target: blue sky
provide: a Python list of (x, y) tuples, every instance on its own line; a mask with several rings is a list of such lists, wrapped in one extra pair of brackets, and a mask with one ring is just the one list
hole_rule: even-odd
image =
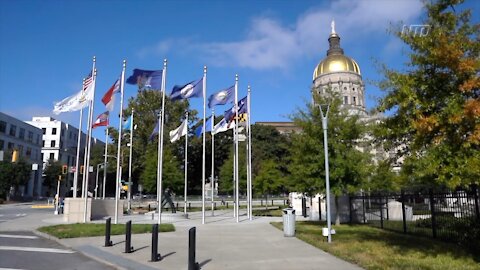
[[(147, 0), (129, 1), (123, 0), (75, 1), (48, 0), (44, 1), (21, 0), (17, 1), (0, 1), (0, 111), (23, 120), (30, 120), (32, 116), (50, 116), (78, 126), (79, 112), (52, 115), (53, 103), (73, 94), (81, 88), (82, 79), (91, 69), (92, 57), (96, 55), (98, 72), (96, 93), (95, 116), (105, 110), (100, 98), (120, 75), (123, 59), (127, 60), (127, 76), (136, 68), (161, 70), (165, 57), (168, 61), (167, 88), (169, 93), (174, 84), (182, 84), (202, 77), (204, 64), (208, 66), (207, 82), (207, 95), (234, 84), (235, 74), (239, 74), (239, 98), (246, 95), (247, 83), (252, 86), (252, 121), (288, 121), (288, 116), (310, 99), (310, 89), (314, 67), (326, 56), (331, 19), (335, 19), (336, 27), (345, 53), (359, 63), (366, 86), (368, 109), (375, 105), (375, 98), (381, 94), (370, 82), (380, 79), (374, 60), (384, 63), (391, 67), (400, 68), (405, 61), (405, 48), (399, 40), (387, 32), (391, 24), (420, 24), (425, 13), (420, 1), (369, 0), (309, 1), (264, 0), (228, 1), (159, 1)], [(136, 86), (126, 84), (125, 99), (136, 94)], [(202, 99), (192, 101), (192, 108), (201, 110)], [(103, 127), (94, 131), (94, 137), (103, 138)], [(118, 119), (111, 119), (112, 126), (118, 126)], [(227, 107), (216, 109), (223, 112)]]

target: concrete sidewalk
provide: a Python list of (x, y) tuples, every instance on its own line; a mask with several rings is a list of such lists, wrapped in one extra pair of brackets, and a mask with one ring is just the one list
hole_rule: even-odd
[[(268, 223), (274, 221), (281, 221), (281, 218), (256, 217), (251, 221), (247, 219), (245, 215), (241, 216), (239, 224), (229, 211), (216, 211), (214, 217), (210, 217), (210, 211), (206, 215), (206, 224), (201, 225), (201, 213), (190, 213), (189, 219), (182, 219), (166, 221), (175, 225), (177, 231), (159, 234), (159, 252), (164, 259), (157, 262), (150, 262), (151, 254), (151, 234), (136, 234), (132, 236), (133, 253), (124, 253), (125, 247), (125, 235), (111, 237), (114, 247), (104, 247), (104, 237), (65, 239), (59, 240), (60, 243), (82, 252), (88, 256), (116, 266), (121, 269), (187, 269), (188, 230), (192, 227), (197, 227), (197, 238), (196, 261), (201, 264), (201, 269), (209, 270), (220, 269), (247, 269), (274, 270), (283, 269), (287, 270), (300, 269), (362, 269), (359, 267), (341, 260), (310, 245), (293, 237), (284, 237), (282, 232)], [(145, 216), (136, 215), (119, 219), (120, 224), (130, 220), (134, 223), (155, 223), (157, 217)]]

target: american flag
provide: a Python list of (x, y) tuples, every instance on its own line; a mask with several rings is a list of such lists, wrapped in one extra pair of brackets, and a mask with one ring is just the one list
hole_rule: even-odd
[(92, 72), (91, 72), (86, 76), (88, 77), (84, 78), (83, 85), (83, 91), (84, 91), (92, 84), (93, 80)]

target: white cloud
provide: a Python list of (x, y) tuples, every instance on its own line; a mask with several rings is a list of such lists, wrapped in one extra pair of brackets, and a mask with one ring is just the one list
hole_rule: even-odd
[(159, 52), (165, 54), (180, 43), (185, 48), (196, 51), (209, 65), (226, 66), (238, 66), (257, 70), (280, 69), (288, 69), (289, 64), (297, 62), (301, 58), (316, 55), (326, 48), (321, 45), (330, 32), (330, 23), (333, 18), (336, 22), (336, 31), (341, 35), (347, 35), (352, 39), (377, 34), (385, 34), (391, 23), (395, 24), (401, 21), (408, 23), (415, 23), (422, 11), (422, 3), (417, 0), (404, 0), (400, 1), (386, 0), (364, 0), (358, 1), (340, 0), (331, 3), (327, 8), (309, 10), (300, 16), (296, 23), (292, 27), (284, 26), (280, 21), (267, 17), (258, 17), (252, 20), (244, 39), (230, 42), (215, 42), (199, 44), (198, 42), (187, 42), (183, 39), (171, 39), (160, 42), (152, 48), (147, 48), (144, 53)]

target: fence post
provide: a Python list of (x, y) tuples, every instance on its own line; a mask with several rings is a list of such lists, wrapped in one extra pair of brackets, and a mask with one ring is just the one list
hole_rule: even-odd
[(384, 218), (383, 211), (383, 205), (382, 198), (380, 195), (380, 216), (381, 220), (380, 224), (382, 229), (384, 228), (384, 224), (383, 219)]
[(432, 235), (434, 239), (435, 238), (437, 237), (436, 222), (435, 210), (433, 193), (433, 189), (430, 189), (429, 192), (430, 207), (431, 213), (432, 231)]
[(321, 218), (321, 211), (322, 213), (321, 208), (321, 196), (318, 196), (318, 202), (319, 216), (319, 221), (323, 220)]
[(353, 222), (352, 204), (352, 197), (350, 194), (349, 199), (349, 223), (352, 224)]
[(151, 256), (151, 261), (154, 262), (161, 260), (161, 256), (158, 252), (158, 235), (159, 225), (157, 224), (153, 224), (152, 229), (152, 237)]
[(306, 198), (304, 197), (302, 197), (302, 215), (305, 219), (307, 217), (306, 204)]
[(201, 269), (199, 265), (196, 261), (196, 227), (193, 227), (189, 229), (189, 237), (188, 256), (188, 270), (196, 270)]
[(125, 247), (125, 253), (130, 253), (132, 252), (134, 248), (131, 245), (131, 228), (132, 222), (131, 220), (126, 223), (126, 230)]
[(365, 194), (366, 193), (362, 192), (362, 200), (363, 216), (363, 222), (365, 225), (366, 221), (366, 214), (365, 199)]
[(475, 206), (476, 215), (477, 219), (480, 219), (480, 215), (479, 202), (478, 189), (477, 185), (473, 185), (474, 198)]
[(113, 246), (112, 245), (112, 241), (110, 240), (111, 230), (111, 217), (110, 217), (106, 220), (105, 237), (105, 247)]
[(406, 233), (407, 233), (406, 215), (405, 202), (405, 196), (403, 188), (401, 191), (402, 213), (403, 225), (403, 232)]

